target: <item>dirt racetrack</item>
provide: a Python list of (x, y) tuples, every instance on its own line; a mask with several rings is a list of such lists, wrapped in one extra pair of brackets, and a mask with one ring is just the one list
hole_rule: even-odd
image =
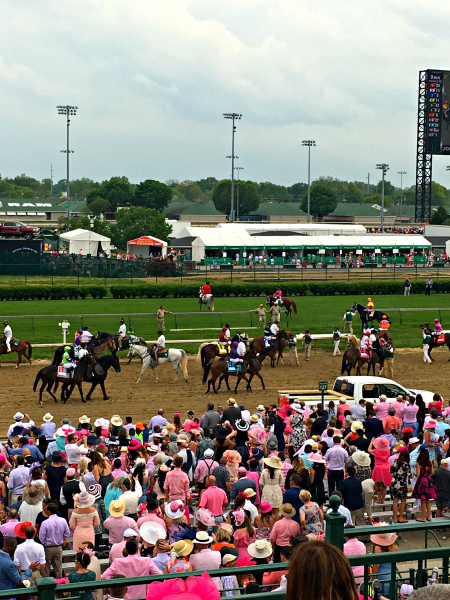
[[(185, 383), (180, 372), (177, 383), (173, 383), (174, 369), (169, 363), (158, 367), (159, 383), (155, 382), (153, 374), (149, 368), (140, 383), (135, 385), (141, 366), (137, 358), (128, 366), (125, 360), (121, 361), (121, 374), (110, 370), (106, 382), (106, 390), (111, 399), (103, 402), (100, 388), (96, 390), (90, 402), (82, 405), (77, 389), (65, 405), (59, 401), (56, 405), (49, 395), (44, 393), (42, 407), (38, 401), (38, 393), (33, 393), (32, 389), (36, 373), (49, 362), (35, 360), (32, 366), (23, 364), (17, 370), (11, 365), (3, 363), (0, 372), (1, 389), (0, 412), (0, 425), (3, 430), (12, 423), (14, 413), (19, 410), (26, 413), (40, 425), (44, 413), (50, 411), (58, 424), (66, 416), (78, 422), (78, 417), (85, 413), (92, 418), (103, 416), (107, 418), (116, 413), (146, 422), (159, 407), (164, 407), (168, 419), (172, 418), (174, 412), (180, 412), (184, 420), (187, 410), (193, 409), (198, 417), (204, 413), (208, 399), (219, 405), (226, 404), (228, 398), (235, 395), (223, 388), (216, 394), (203, 395), (206, 388), (202, 383), (201, 365), (190, 355), (188, 364), (189, 374), (189, 383)], [(316, 389), (319, 381), (328, 380), (330, 388), (336, 376), (340, 374), (341, 357), (333, 358), (330, 351), (312, 350), (311, 362), (305, 362), (303, 354), (299, 353), (300, 367), (289, 367), (287, 353), (284, 358), (284, 365), (279, 365), (275, 370), (269, 367), (268, 361), (264, 364), (262, 372), (266, 387), (264, 392), (257, 377), (253, 382), (253, 393), (245, 392), (245, 382), (241, 382), (236, 399), (246, 404), (251, 412), (259, 404), (268, 404), (276, 401), (278, 390), (299, 388)], [(434, 350), (435, 363), (431, 365), (423, 364), (420, 349), (396, 350), (394, 372), (394, 379), (405, 386), (440, 392), (447, 401), (447, 390), (450, 385), (450, 366), (448, 362), (449, 354), (447, 349)], [(85, 383), (83, 387), (86, 394), (91, 385)], [(234, 387), (232, 377), (229, 386)]]

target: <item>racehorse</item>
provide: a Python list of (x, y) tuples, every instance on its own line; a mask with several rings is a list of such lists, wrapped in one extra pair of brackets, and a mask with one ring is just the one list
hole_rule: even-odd
[[(290, 318), (292, 318), (292, 308), (297, 315), (297, 310), (296, 303), (292, 299), (283, 297), (282, 298), (283, 303), (280, 308), (284, 308), (287, 313), (288, 313)], [(271, 307), (278, 301), (278, 297), (275, 297), (271, 295), (266, 295), (266, 303)]]
[(115, 352), (110, 355), (106, 355), (99, 358), (95, 367), (92, 372), (92, 385), (90, 390), (86, 396), (86, 400), (89, 401), (94, 390), (99, 384), (103, 393), (103, 399), (108, 400), (109, 398), (106, 393), (104, 382), (105, 382), (109, 368), (113, 367), (116, 372), (121, 372), (119, 360)]
[[(261, 362), (253, 350), (248, 350), (244, 356), (242, 363), (236, 363), (236, 365), (240, 365), (241, 370), (235, 373), (230, 373), (228, 365), (228, 361), (216, 361), (211, 366), (211, 375), (205, 395), (208, 394), (212, 385), (214, 393), (217, 394), (223, 380), (225, 380), (228, 390), (230, 390), (228, 381), (230, 374), (236, 375), (236, 383), (234, 393), (236, 394), (240, 382), (243, 378), (247, 383), (246, 391), (252, 391), (250, 383), (254, 375), (257, 375), (260, 379), (262, 383), (263, 389), (265, 389), (264, 382), (259, 372), (261, 368)], [(220, 376), (219, 383), (217, 390), (216, 391), (215, 383)], [(250, 380), (245, 376), (250, 374)]]
[[(15, 346), (12, 340), (10, 344), (11, 348), (11, 352), (18, 352), (18, 361), (15, 368), (18, 368), (22, 361), (22, 356), (26, 356), (25, 357), (31, 365), (32, 348), (31, 344), (27, 341), (23, 340), (19, 340)], [(3, 337), (0, 341), (0, 355), (8, 353), (7, 352), (6, 340)], [(29, 350), (29, 355), (27, 354), (27, 350)], [(1, 367), (1, 361), (0, 364)]]
[(341, 369), (341, 375), (343, 375), (346, 370), (349, 377), (352, 369), (356, 367), (356, 375), (361, 375), (361, 368), (364, 364), (368, 364), (367, 376), (368, 375), (372, 367), (374, 377), (375, 375), (375, 364), (380, 364), (380, 373), (384, 363), (383, 352), (379, 347), (372, 349), (370, 358), (362, 357), (358, 345), (358, 340), (355, 335), (348, 336), (348, 341), (351, 347), (344, 352)]
[[(428, 351), (428, 355), (434, 363), (434, 360), (431, 355), (432, 349), (439, 346), (446, 345), (450, 349), (450, 333), (444, 333), (440, 334), (429, 328), (429, 323), (425, 323), (419, 326), (424, 330), (425, 327), (431, 336), (431, 342)], [(439, 337), (440, 338), (445, 341), (439, 341)], [(441, 335), (444, 337), (442, 339)], [(449, 360), (450, 362), (450, 357)]]
[(204, 298), (203, 300), (202, 288), (200, 288), (199, 291), (199, 302), (200, 310), (202, 310), (202, 305), (204, 304), (210, 311), (214, 312), (215, 308), (214, 307), (214, 296), (211, 294), (205, 294)]
[(136, 353), (142, 360), (142, 369), (139, 378), (135, 384), (139, 383), (146, 369), (150, 366), (154, 374), (156, 381), (158, 381), (158, 377), (156, 371), (158, 364), (163, 364), (170, 361), (173, 365), (175, 372), (175, 381), (176, 383), (180, 366), (182, 370), (185, 381), (188, 382), (187, 355), (185, 351), (181, 349), (170, 348), (167, 352), (168, 356), (165, 358), (158, 358), (158, 362), (156, 363), (153, 357), (152, 349), (139, 345), (131, 344), (127, 357), (129, 360)]
[[(378, 310), (374, 310), (367, 312), (364, 306), (355, 302), (355, 303), (351, 309), (352, 311), (357, 310), (360, 316), (362, 323), (362, 330), (368, 326), (368, 321), (370, 322), (376, 320), (380, 323), (386, 313), (382, 311)], [(389, 321), (389, 318), (386, 319)]]
[[(112, 351), (115, 351), (115, 347), (114, 340), (112, 336), (100, 340), (96, 337), (92, 338), (92, 342), (88, 346), (89, 351), (93, 356), (96, 359), (101, 357), (104, 349), (108, 348)], [(69, 354), (74, 359), (73, 350), (74, 350), (73, 345), (67, 344), (63, 346), (58, 347), (53, 358), (52, 365), (57, 366), (61, 364), (65, 346), (69, 345), (72, 350)]]
[[(82, 383), (86, 375), (89, 366), (95, 366), (96, 362), (92, 355), (87, 354), (79, 361), (72, 373), (72, 377), (68, 378), (58, 376), (58, 367), (54, 365), (46, 366), (37, 373), (32, 391), (36, 391), (39, 380), (43, 382), (39, 392), (39, 403), (42, 404), (42, 393), (45, 388), (57, 404), (57, 398), (52, 392), (52, 388), (55, 383), (54, 391), (56, 392), (60, 381), (62, 383), (61, 394), (61, 399), (64, 404), (70, 396), (75, 386), (77, 386), (83, 403), (85, 402), (82, 390)], [(66, 396), (67, 390), (70, 386), (70, 389)]]
[[(288, 334), (285, 330), (280, 330), (276, 335), (275, 346), (267, 348), (265, 347), (264, 336), (262, 335), (254, 338), (249, 347), (254, 350), (257, 354), (264, 355), (261, 362), (269, 355), (271, 359), (271, 367), (275, 368), (275, 355), (277, 351), (278, 353), (277, 365), (281, 359), (282, 364), (282, 354), (284, 349), (288, 344), (289, 339)], [(271, 353), (270, 350), (276, 350)]]
[[(207, 364), (213, 361), (216, 356), (217, 356), (221, 359), (228, 357), (231, 348), (231, 344), (227, 345), (223, 344), (223, 346), (227, 348), (227, 354), (220, 353), (219, 342), (205, 342), (200, 345), (197, 355), (196, 359), (198, 362), (201, 358), (202, 366), (205, 370)], [(234, 337), (231, 340), (231, 342), (238, 342), (243, 341), (246, 345), (248, 342), (248, 338), (247, 334), (236, 333)]]

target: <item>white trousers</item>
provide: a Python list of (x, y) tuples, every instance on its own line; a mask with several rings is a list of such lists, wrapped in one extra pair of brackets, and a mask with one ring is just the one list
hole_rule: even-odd
[(423, 362), (427, 363), (431, 363), (432, 361), (428, 354), (429, 345), (427, 344), (423, 344)]
[(6, 342), (7, 350), (10, 351), (11, 351), (11, 347), (10, 344), (11, 340), (11, 336), (7, 336), (9, 337), (6, 337)]
[(333, 356), (340, 355), (339, 345), (340, 341), (340, 339), (336, 339), (335, 341), (334, 339), (334, 347)]

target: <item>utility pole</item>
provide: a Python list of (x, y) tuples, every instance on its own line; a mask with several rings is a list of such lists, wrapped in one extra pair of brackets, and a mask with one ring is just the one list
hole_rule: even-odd
[(236, 209), (236, 220), (239, 221), (239, 183), (240, 179), (239, 175), (239, 171), (244, 169), (243, 167), (237, 166), (239, 167), (235, 167), (235, 169), (237, 172), (237, 190)]
[(234, 159), (237, 158), (234, 154), (234, 139), (236, 128), (235, 124), (235, 120), (239, 120), (242, 118), (242, 114), (236, 113), (224, 113), (223, 116), (226, 119), (232, 119), (232, 152), (231, 157), (232, 161), (231, 178), (231, 204), (229, 220), (230, 222), (234, 222), (235, 218), (234, 203)]
[(403, 189), (402, 178), (404, 174), (407, 174), (407, 172), (401, 171), (397, 173), (400, 174), (401, 178), (401, 190), (400, 207), (400, 216), (402, 216), (402, 195)]
[(308, 147), (308, 182), (307, 203), (307, 222), (310, 223), (310, 153), (311, 147), (316, 145), (314, 140), (303, 140), (302, 142), (302, 146), (304, 146)]
[(62, 150), (61, 153), (66, 153), (67, 157), (67, 173), (66, 186), (67, 194), (66, 217), (69, 218), (70, 216), (70, 190), (69, 167), (69, 159), (70, 153), (75, 152), (71, 149), (70, 151), (69, 140), (70, 116), (75, 116), (78, 108), (79, 107), (67, 105), (65, 106), (57, 106), (58, 114), (61, 115), (65, 115), (67, 118), (67, 146), (66, 150)]
[(51, 184), (50, 197), (52, 200), (53, 195), (52, 194), (53, 178), (53, 174), (52, 163), (51, 165), (51, 175), (50, 180), (51, 178)]
[(367, 195), (371, 194), (370, 193), (370, 171), (367, 176)]
[(381, 232), (385, 231), (384, 230), (384, 188), (385, 176), (387, 172), (388, 169), (389, 171), (389, 165), (385, 163), (381, 163), (376, 165), (376, 168), (382, 170), (382, 198), (381, 202), (382, 202), (381, 206), (380, 219)]

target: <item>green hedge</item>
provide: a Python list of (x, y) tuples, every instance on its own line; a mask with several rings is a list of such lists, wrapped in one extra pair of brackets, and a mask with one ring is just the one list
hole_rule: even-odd
[(49, 300), (82, 299), (90, 296), (93, 298), (104, 298), (107, 294), (107, 288), (103, 286), (17, 286), (15, 287), (0, 287), (0, 300)]

